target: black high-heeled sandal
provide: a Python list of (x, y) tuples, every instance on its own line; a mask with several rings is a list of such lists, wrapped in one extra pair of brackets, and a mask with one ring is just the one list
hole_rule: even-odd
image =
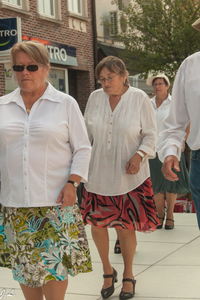
[(113, 273), (108, 275), (103, 275), (103, 278), (113, 278), (112, 281), (112, 285), (109, 287), (105, 289), (102, 289), (101, 291), (101, 295), (103, 299), (106, 299), (110, 297), (114, 292), (114, 283), (116, 283), (118, 281), (117, 276), (117, 272), (113, 267)]
[(172, 221), (173, 223), (173, 225), (166, 225), (165, 223), (165, 228), (166, 230), (170, 230), (174, 228), (174, 222), (176, 222), (172, 219), (168, 219), (167, 217), (166, 221)]
[(160, 221), (161, 224), (156, 226), (157, 229), (161, 229), (163, 226), (165, 215), (164, 213), (164, 215), (161, 219), (161, 217), (157, 217), (161, 220), (162, 220), (162, 224)]
[(123, 282), (132, 282), (133, 286), (133, 292), (125, 292), (121, 290), (120, 295), (119, 293), (119, 298), (120, 300), (124, 300), (133, 298), (135, 294), (135, 290), (136, 280), (128, 278), (126, 278), (121, 281)]
[(120, 242), (117, 238), (114, 248), (114, 253), (116, 254), (120, 254), (121, 252)]

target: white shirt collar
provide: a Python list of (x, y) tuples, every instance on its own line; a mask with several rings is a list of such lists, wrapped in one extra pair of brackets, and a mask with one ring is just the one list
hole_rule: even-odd
[[(1, 97), (0, 102), (0, 104), (7, 104), (13, 102), (17, 103), (19, 106), (22, 101), (23, 101), (20, 93), (20, 89), (19, 87), (9, 94), (5, 95), (6, 96)], [(50, 100), (48, 101), (57, 102), (61, 102), (59, 95), (54, 87), (48, 82), (48, 85), (45, 91), (41, 97), (37, 100), (41, 99)]]

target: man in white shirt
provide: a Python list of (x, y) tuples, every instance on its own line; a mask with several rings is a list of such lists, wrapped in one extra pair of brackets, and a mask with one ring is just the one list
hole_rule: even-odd
[[(197, 52), (185, 59), (178, 70), (173, 87), (171, 105), (169, 115), (163, 123), (162, 131), (159, 136), (158, 141), (158, 152), (159, 158), (163, 163), (162, 171), (166, 179), (173, 181), (179, 180), (177, 176), (173, 171), (172, 168), (179, 172), (179, 162), (181, 154), (182, 143), (186, 134), (185, 130), (189, 122), (191, 122), (190, 133), (187, 142), (192, 151), (191, 155), (190, 178), (190, 184), (192, 195), (196, 210), (199, 229), (200, 227), (200, 114), (199, 116), (200, 108), (200, 52)], [(191, 25), (200, 32), (200, 19), (199, 19)]]

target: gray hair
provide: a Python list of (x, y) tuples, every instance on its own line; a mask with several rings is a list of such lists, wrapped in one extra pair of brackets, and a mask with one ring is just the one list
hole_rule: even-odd
[(104, 58), (103, 58), (96, 67), (95, 72), (95, 76), (97, 79), (98, 81), (100, 78), (100, 74), (101, 70), (105, 67), (107, 68), (109, 72), (113, 72), (120, 75), (125, 76), (126, 76), (126, 80), (124, 84), (127, 85), (129, 85), (129, 80), (128, 78), (129, 74), (127, 70), (126, 69), (125, 65), (123, 61), (117, 57), (113, 56), (108, 56)]

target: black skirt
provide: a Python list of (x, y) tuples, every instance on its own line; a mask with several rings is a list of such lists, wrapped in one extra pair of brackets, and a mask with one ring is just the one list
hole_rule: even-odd
[(167, 191), (167, 192), (177, 194), (189, 193), (190, 192), (189, 181), (189, 175), (186, 166), (184, 155), (182, 151), (180, 163), (179, 161), (180, 172), (178, 172), (173, 169), (173, 172), (177, 174), (180, 180), (176, 181), (170, 181), (166, 179), (161, 171), (162, 166), (162, 162), (158, 159), (158, 155), (156, 153), (156, 157), (154, 159), (150, 159), (149, 161), (151, 177), (154, 195), (160, 193), (162, 194)]

